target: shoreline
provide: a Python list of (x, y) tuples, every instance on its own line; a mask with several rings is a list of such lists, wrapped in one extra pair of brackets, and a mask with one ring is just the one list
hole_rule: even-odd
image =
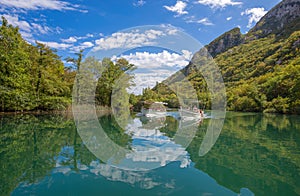
[[(72, 114), (73, 116), (73, 112), (71, 108), (69, 108), (65, 110), (57, 110), (49, 111), (45, 110), (29, 111), (19, 111), (11, 112), (13, 111), (7, 112), (0, 112), (0, 116), (9, 115), (20, 115), (24, 114), (39, 115), (49, 115), (54, 114), (52, 115), (59, 114), (65, 114), (69, 115)], [(252, 112), (236, 111), (226, 110), (226, 114), (228, 112), (247, 113), (253, 113), (263, 115), (281, 115), (296, 116), (300, 116), (299, 114), (287, 113), (288, 114), (278, 113), (259, 112)], [(105, 106), (96, 106), (96, 113), (100, 112), (100, 111), (105, 113), (106, 114), (111, 114), (112, 112), (110, 108)], [(135, 112), (133, 113), (137, 113), (139, 112)], [(212, 110), (207, 110), (210, 111)]]
[[(23, 111), (12, 111), (0, 112), (0, 116), (7, 115), (19, 115), (24, 114), (41, 115), (59, 114), (73, 114), (72, 107), (69, 107), (64, 110), (41, 110)], [(109, 107), (105, 106), (96, 106), (96, 112), (100, 112), (111, 113), (111, 109)]]

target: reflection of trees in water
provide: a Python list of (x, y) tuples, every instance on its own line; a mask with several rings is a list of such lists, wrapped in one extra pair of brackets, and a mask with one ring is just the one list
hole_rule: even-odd
[[(67, 165), (73, 169), (73, 171), (78, 171), (78, 163), (84, 164), (88, 164), (97, 158), (93, 154), (89, 152), (82, 142), (81, 139), (77, 133), (74, 121), (62, 115), (42, 115), (38, 116), (32, 115), (12, 115), (10, 116), (0, 117), (0, 150), (1, 148), (0, 155), (0, 195), (8, 195), (21, 182), (30, 184), (38, 182), (46, 176), (50, 174), (51, 170), (56, 167), (57, 162), (57, 158), (62, 151), (61, 157), (62, 155), (68, 158), (60, 164)], [(72, 146), (73, 150), (72, 153), (65, 153), (62, 149), (67, 146)]]
[(126, 134), (124, 129), (122, 129), (114, 118), (114, 117), (110, 115), (106, 115), (99, 118), (99, 122), (107, 135), (111, 140), (120, 146), (123, 147), (130, 149), (130, 147), (131, 137), (127, 134)]
[[(199, 131), (188, 149), (192, 159), (196, 163), (195, 167), (207, 173), (214, 178), (221, 184), (237, 192), (243, 187), (247, 187), (256, 194), (261, 195), (289, 195), (300, 194), (299, 173), (300, 158), (299, 154), (300, 134), (300, 123), (295, 116), (271, 115), (236, 113), (228, 113), (221, 135), (217, 142), (210, 152), (202, 158), (197, 155), (199, 146), (203, 137)], [(201, 127), (206, 127), (208, 122), (205, 120)]]
[[(88, 167), (91, 173), (104, 175), (109, 180), (126, 182), (130, 184), (139, 186), (142, 188), (150, 188), (163, 183), (159, 182), (155, 182), (151, 179), (146, 178), (146, 174), (137, 174), (129, 171), (125, 171), (105, 165), (99, 160), (86, 148), (78, 134), (73, 120), (61, 115), (45, 115), (41, 116), (29, 115), (19, 115), (15, 116), (10, 116), (0, 117), (0, 166), (0, 195), (8, 195), (20, 184), (31, 184), (40, 182), (45, 176), (50, 175), (50, 172), (80, 172)], [(130, 143), (130, 136), (125, 133), (118, 125), (111, 116), (103, 116), (98, 119), (106, 131), (107, 135), (120, 145), (124, 147)], [(117, 179), (115, 175), (121, 172), (122, 174)], [(97, 165), (90, 165), (97, 160)], [(146, 179), (143, 184), (140, 179)]]
[(163, 127), (159, 129), (161, 132), (165, 133), (167, 137), (172, 138), (173, 138), (176, 133), (177, 130), (179, 125), (178, 120), (173, 117), (169, 116), (168, 117), (167, 115), (166, 120)]
[[(299, 155), (300, 133), (300, 123), (297, 116), (269, 115), (234, 113), (228, 113), (220, 138), (209, 153), (203, 157), (198, 157), (199, 147), (205, 134), (210, 119), (205, 120), (200, 126), (192, 143), (187, 149), (193, 162), (195, 162), (195, 167), (209, 174), (219, 183), (238, 193), (242, 187), (246, 187), (256, 194), (261, 195), (277, 195), (281, 194), (290, 195), (300, 194), (299, 173), (300, 159)], [(26, 115), (10, 116), (0, 117), (0, 195), (9, 195), (21, 182), (30, 184), (38, 182), (53, 171), (62, 171), (66, 167), (68, 172), (80, 172), (88, 170), (95, 174), (100, 174), (113, 181), (120, 181), (144, 188), (156, 186), (162, 183), (157, 179), (149, 179), (143, 184), (138, 181), (145, 176), (122, 171), (103, 164), (98, 160), (97, 164), (93, 164), (97, 159), (84, 145), (77, 133), (73, 120), (60, 115), (46, 115), (42, 116)], [(108, 116), (103, 116), (99, 120), (106, 128), (108, 136), (116, 141), (120, 140), (118, 145), (129, 145), (129, 136), (121, 130), (111, 125), (113, 120)], [(159, 129), (169, 137), (174, 136), (174, 128), (179, 126), (177, 121), (170, 117), (166, 117), (165, 126)], [(112, 128), (107, 130), (108, 126)]]

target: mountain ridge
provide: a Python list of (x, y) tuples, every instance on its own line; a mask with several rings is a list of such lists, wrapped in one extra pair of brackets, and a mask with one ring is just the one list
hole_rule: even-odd
[(213, 57), (228, 50), (229, 49), (244, 43), (246, 43), (255, 39), (263, 38), (271, 34), (275, 34), (279, 38), (283, 37), (287, 37), (295, 31), (300, 30), (300, 0), (283, 0), (263, 16), (251, 30), (245, 34), (240, 33), (240, 28), (236, 27), (224, 33), (214, 40), (205, 46), (209, 53)]
[(240, 29), (236, 28), (226, 32), (198, 51), (187, 66), (171, 76), (160, 84), (153, 88), (156, 97), (165, 102), (169, 102), (174, 105), (179, 104), (174, 102), (175, 93), (168, 89), (168, 85), (173, 83), (180, 85), (180, 79), (183, 75), (188, 79), (195, 89), (199, 100), (205, 104), (205, 108), (211, 108), (211, 95), (201, 71), (197, 69), (204, 61), (199, 60), (203, 54), (205, 58), (212, 59), (218, 67), (222, 75), (226, 87), (227, 101), (227, 109), (235, 111), (260, 112), (289, 113), (300, 114), (300, 2), (295, 0), (284, 0), (277, 5), (266, 14), (248, 33), (244, 35), (240, 33)]

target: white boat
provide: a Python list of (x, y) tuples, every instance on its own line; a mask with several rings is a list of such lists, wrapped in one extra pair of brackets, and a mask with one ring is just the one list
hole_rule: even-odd
[(191, 119), (189, 120), (196, 119), (200, 119), (204, 118), (204, 114), (203, 110), (201, 110), (197, 108), (189, 109), (191, 108), (182, 108), (182, 106), (179, 110), (180, 117), (183, 119), (188, 119), (186, 120)]
[(150, 109), (152, 108), (148, 109), (142, 108), (141, 112), (143, 116), (150, 117), (157, 117), (166, 116), (166, 112), (165, 111)]
[(159, 117), (166, 116), (166, 107), (163, 105), (166, 103), (160, 102), (155, 102), (151, 104), (149, 108), (142, 107), (141, 112), (142, 115), (148, 117)]

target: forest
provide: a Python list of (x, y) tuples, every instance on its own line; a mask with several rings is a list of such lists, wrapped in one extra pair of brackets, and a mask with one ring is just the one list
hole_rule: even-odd
[[(132, 84), (133, 75), (127, 74), (136, 68), (125, 59), (118, 59), (115, 63), (106, 57), (100, 62), (93, 57), (89, 57), (83, 60), (83, 50), (76, 54), (76, 58), (65, 59), (74, 66), (66, 67), (56, 51), (41, 43), (30, 44), (24, 40), (19, 32), (19, 28), (10, 25), (3, 16), (0, 31), (0, 111), (4, 112), (17, 111), (38, 111), (65, 110), (69, 108), (72, 102), (73, 84), (80, 88), (80, 78), (86, 78), (87, 74), (94, 74), (83, 69), (80, 73), (81, 66), (87, 67), (91, 65), (97, 68), (101, 77), (98, 76), (97, 81), (89, 81), (97, 84), (94, 101), (98, 105), (110, 107), (114, 84), (124, 73), (126, 77), (120, 90), (124, 96), (120, 97), (119, 104), (126, 104), (127, 99), (137, 111), (140, 107), (141, 101), (160, 101), (167, 102), (170, 108), (179, 108), (176, 92), (172, 91), (164, 83), (158, 83), (153, 89), (145, 88), (142, 95), (130, 95), (124, 90)], [(232, 111), (261, 112), (300, 114), (300, 31), (295, 31), (287, 35), (279, 37), (273, 34), (256, 38), (253, 33), (247, 35), (245, 42), (214, 56), (214, 60), (221, 71), (226, 87), (227, 109)], [(211, 96), (201, 72), (193, 69), (193, 59), (189, 65), (180, 71), (184, 74), (193, 86), (201, 103), (201, 107), (209, 109), (211, 105)], [(80, 92), (75, 88), (75, 101), (80, 102), (85, 92)], [(89, 88), (81, 86), (81, 90)]]
[[(131, 64), (130, 65), (126, 59), (119, 59), (114, 63), (110, 59), (104, 58), (101, 63), (92, 57), (83, 59), (83, 51), (76, 52), (76, 58), (67, 58), (66, 61), (73, 65), (66, 68), (60, 56), (56, 55), (56, 51), (41, 43), (37, 42), (33, 45), (23, 40), (18, 27), (11, 26), (6, 19), (2, 16), (2, 25), (0, 28), (0, 112), (33, 111), (42, 111), (65, 110), (69, 108), (72, 102), (72, 94), (74, 83), (80, 86), (79, 82), (83, 82), (82, 78), (87, 77), (87, 74), (95, 74), (91, 72), (87, 72), (89, 66), (94, 66), (95, 70), (99, 71), (102, 75), (98, 82), (95, 94), (95, 102), (99, 105), (110, 106), (111, 102), (111, 98), (114, 81), (120, 77), (123, 73), (128, 72), (135, 67)], [(79, 101), (80, 97), (84, 96), (81, 91), (74, 95), (75, 101)], [(131, 79), (128, 75), (127, 82), (129, 83)], [(84, 67), (80, 73), (81, 66)]]
[[(280, 36), (272, 34), (258, 38), (251, 33), (244, 35), (245, 42), (229, 49), (214, 56), (214, 61), (220, 70), (226, 87), (227, 105), (227, 109), (233, 111), (258, 112), (292, 114), (300, 114), (300, 31), (296, 30), (290, 34), (285, 34)], [(172, 91), (166, 84), (172, 81), (176, 82), (179, 74), (184, 74), (193, 86), (197, 93), (198, 98), (203, 108), (210, 109), (211, 105), (211, 94), (202, 73), (195, 69), (199, 65), (194, 57), (188, 66), (173, 75), (161, 83), (157, 84), (153, 89), (145, 89), (141, 98), (166, 102), (172, 107), (178, 107), (178, 101), (176, 98), (176, 92)], [(202, 48), (198, 53), (206, 51), (206, 48)], [(212, 44), (219, 41), (218, 37)], [(208, 44), (207, 48), (211, 47)]]

